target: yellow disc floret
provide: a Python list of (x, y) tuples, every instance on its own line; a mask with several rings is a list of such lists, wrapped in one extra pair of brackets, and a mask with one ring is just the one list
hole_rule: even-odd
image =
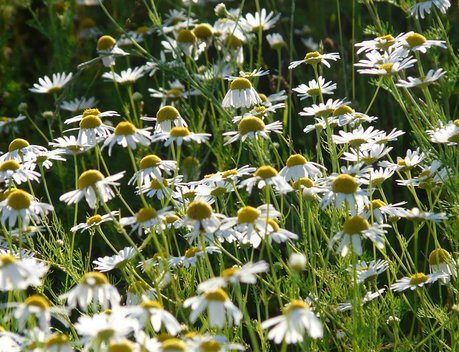
[(104, 35), (99, 38), (97, 44), (97, 50), (100, 51), (110, 51), (115, 45), (116, 44), (116, 40), (112, 37), (108, 35)]
[(29, 146), (30, 144), (24, 139), (20, 138), (16, 138), (9, 144), (8, 151), (11, 152), (13, 151), (22, 149)]
[(229, 300), (229, 296), (228, 295), (222, 288), (219, 288), (214, 291), (208, 292), (204, 294), (205, 299), (213, 301), (225, 302), (225, 301)]
[(78, 186), (80, 190), (81, 190), (88, 187), (94, 186), (97, 182), (101, 181), (105, 178), (101, 172), (97, 170), (87, 170), (81, 174), (78, 180)]
[(421, 272), (422, 273), (418, 273), (411, 275), (410, 280), (410, 284), (413, 285), (418, 285), (423, 283), (427, 281), (428, 279), (428, 278), (425, 274)]
[(196, 42), (197, 38), (195, 34), (190, 30), (186, 29), (182, 29), (184, 30), (180, 30), (178, 34), (176, 39), (177, 43), (184, 43), (188, 44)]
[(307, 163), (307, 160), (302, 155), (298, 154), (293, 154), (295, 155), (291, 155), (287, 160), (286, 165), (287, 167), (291, 167), (299, 165), (303, 165)]
[(305, 309), (309, 310), (310, 308), (309, 304), (301, 300), (294, 300), (292, 301), (284, 307), (283, 312), (284, 315), (288, 315), (293, 311), (297, 309)]
[(350, 217), (344, 222), (343, 228), (343, 231), (347, 234), (351, 235), (354, 234), (359, 234), (363, 231), (367, 230), (371, 227), (370, 226), (369, 222), (364, 218), (358, 215)]
[(253, 88), (251, 83), (248, 79), (243, 77), (240, 77), (233, 80), (230, 85), (230, 89), (233, 90), (245, 90)]
[(115, 129), (114, 134), (118, 136), (121, 135), (131, 135), (135, 133), (136, 131), (136, 127), (131, 123), (127, 121), (123, 121), (119, 123), (118, 124)]
[(437, 248), (430, 253), (428, 260), (430, 265), (438, 265), (442, 263), (446, 263), (451, 260), (451, 256), (449, 252), (442, 248)]
[(109, 284), (108, 277), (107, 279), (106, 275), (100, 272), (89, 272), (85, 274), (84, 274), (81, 280), (81, 283), (86, 285), (95, 286), (99, 286), (107, 284)]
[(7, 203), (12, 209), (17, 210), (26, 209), (30, 207), (32, 199), (31, 195), (25, 191), (19, 189), (15, 189), (8, 195), (7, 199)]
[(243, 136), (251, 132), (254, 133), (265, 130), (265, 125), (263, 121), (259, 118), (255, 116), (247, 116), (249, 117), (244, 117), (239, 123), (238, 127), (238, 131), (241, 136)]
[(190, 135), (190, 131), (185, 127), (173, 127), (170, 131), (170, 136), (178, 138), (179, 137), (185, 137)]
[(14, 160), (8, 160), (0, 164), (0, 171), (5, 171), (10, 170), (15, 171), (19, 169), (20, 168), (20, 164)]
[(43, 296), (39, 295), (36, 294), (29, 297), (24, 301), (24, 304), (28, 306), (33, 306), (38, 308), (42, 310), (46, 310), (46, 309), (50, 308), (50, 304), (48, 299)]
[(79, 127), (82, 129), (93, 129), (98, 127), (102, 125), (102, 121), (101, 120), (98, 116), (94, 115), (88, 115), (82, 119), (79, 124)]
[(187, 208), (187, 216), (191, 219), (200, 221), (206, 219), (210, 218), (212, 215), (212, 208), (207, 202), (199, 200), (195, 200), (190, 203)]
[(358, 183), (356, 179), (352, 176), (348, 174), (340, 174), (342, 175), (338, 175), (332, 183), (332, 192), (337, 193), (352, 194), (356, 192), (358, 188)]
[(157, 217), (157, 213), (156, 210), (150, 207), (145, 207), (147, 208), (141, 208), (137, 214), (136, 217), (136, 221), (139, 223), (143, 223), (148, 221)]
[(270, 166), (267, 165), (259, 167), (256, 171), (255, 170), (254, 176), (259, 177), (263, 179), (268, 179), (278, 175), (278, 174), (277, 170)]
[(426, 38), (422, 35), (418, 33), (411, 33), (405, 37), (405, 40), (411, 48), (413, 48), (423, 44), (426, 42)]
[(180, 114), (176, 108), (172, 106), (168, 105), (167, 105), (165, 106), (164, 106), (158, 111), (156, 116), (158, 124), (159, 123), (169, 120), (172, 121), (180, 117)]
[(261, 213), (259, 210), (253, 207), (249, 206), (242, 207), (244, 208), (239, 209), (238, 213), (237, 220), (239, 224), (244, 223), (253, 223), (257, 220)]

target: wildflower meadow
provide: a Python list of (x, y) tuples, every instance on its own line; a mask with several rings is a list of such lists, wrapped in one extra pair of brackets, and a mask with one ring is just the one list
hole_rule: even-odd
[(157, 352), (294, 351), (459, 351), (459, 159), (458, 155), (459, 131), (459, 10), (457, 0), (255, 0), (249, 1), (175, 0), (0, 0), (0, 352), (31, 351)]

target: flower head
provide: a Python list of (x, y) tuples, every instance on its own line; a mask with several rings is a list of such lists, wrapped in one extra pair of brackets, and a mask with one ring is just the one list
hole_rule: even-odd
[(43, 78), (39, 78), (39, 83), (34, 83), (33, 87), (28, 90), (35, 93), (47, 94), (54, 93), (62, 89), (64, 85), (65, 85), (72, 79), (73, 73), (68, 74), (63, 72), (64, 73), (54, 73), (51, 80), (47, 75)]

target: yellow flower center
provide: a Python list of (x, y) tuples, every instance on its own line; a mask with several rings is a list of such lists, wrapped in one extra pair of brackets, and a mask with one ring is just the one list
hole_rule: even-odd
[(371, 227), (370, 226), (369, 222), (364, 218), (358, 215), (357, 215), (347, 219), (344, 223), (343, 228), (344, 232), (349, 235), (358, 234), (359, 234), (363, 231), (367, 230)]
[(230, 299), (229, 298), (228, 294), (221, 288), (218, 288), (217, 290), (210, 292), (208, 292), (204, 294), (204, 298), (210, 301), (215, 301), (224, 302)]
[(190, 30), (186, 29), (182, 29), (178, 34), (176, 39), (177, 43), (184, 43), (188, 44), (196, 42), (197, 39), (195, 34)]
[(87, 225), (93, 225), (99, 223), (103, 220), (102, 216), (98, 214), (97, 214), (88, 218), (86, 222)]
[(311, 88), (307, 90), (307, 93), (312, 96), (315, 96), (320, 94), (321, 93), (321, 89), (319, 88)]
[(15, 189), (8, 195), (7, 202), (8, 206), (9, 206), (15, 210), (18, 210), (30, 208), (32, 196), (28, 193), (24, 191), (19, 189)]
[(252, 88), (252, 84), (251, 83), (248, 79), (243, 77), (240, 77), (233, 80), (230, 85), (230, 90), (247, 90)]
[(413, 48), (423, 44), (426, 42), (426, 38), (422, 35), (418, 33), (412, 33), (405, 37), (406, 42), (408, 43), (411, 48)]
[(221, 345), (215, 340), (210, 340), (208, 341), (202, 342), (199, 346), (201, 351), (206, 352), (216, 352), (221, 351)]
[(374, 187), (378, 187), (379, 186), (385, 181), (385, 178), (383, 177), (376, 177), (370, 180), (370, 185)]
[(262, 166), (258, 168), (254, 174), (254, 176), (259, 177), (260, 177), (263, 179), (268, 179), (278, 175), (278, 172), (273, 167), (269, 166)]
[(162, 347), (162, 352), (176, 352), (180, 351), (184, 352), (187, 350), (184, 342), (177, 338), (168, 338), (162, 342), (161, 349)]
[(395, 38), (390, 34), (386, 34), (388, 35), (379, 36), (378, 38), (384, 41), (393, 41)]
[(190, 135), (190, 131), (185, 127), (173, 127), (170, 131), (170, 136), (175, 137), (184, 137)]
[(307, 160), (303, 156), (299, 154), (294, 154), (296, 155), (291, 155), (287, 160), (286, 165), (287, 167), (291, 167), (299, 165), (303, 165), (307, 163)]
[(179, 97), (181, 96), (183, 92), (183, 88), (172, 88), (168, 90), (167, 90), (166, 94), (167, 94), (171, 96)]
[(12, 264), (16, 263), (16, 259), (13, 255), (9, 254), (2, 254), (4, 255), (0, 255), (0, 267), (5, 267), (11, 264)]
[(191, 258), (195, 256), (201, 250), (197, 247), (189, 247), (185, 252), (184, 256), (187, 258)]
[(156, 210), (150, 207), (146, 207), (148, 208), (141, 208), (137, 214), (136, 217), (136, 221), (139, 223), (143, 223), (148, 221), (157, 217), (157, 213)]
[(92, 18), (86, 17), (82, 19), (80, 23), (80, 28), (85, 29), (90, 29), (96, 27), (96, 23)]
[(153, 189), (157, 190), (161, 189), (165, 187), (168, 187), (169, 185), (168, 181), (165, 179), (164, 178), (161, 184), (157, 179), (153, 179), (150, 183), (150, 188)]
[(211, 195), (215, 197), (219, 196), (228, 192), (226, 187), (217, 187), (211, 191), (210, 194)]
[(259, 210), (253, 207), (249, 206), (246, 206), (240, 209), (239, 208), (237, 219), (239, 224), (244, 223), (254, 223), (256, 219), (257, 220), (261, 213)]
[(270, 225), (273, 231), (273, 232), (277, 232), (281, 229), (280, 228), (278, 224), (274, 219), (270, 218), (267, 221), (268, 225)]
[(293, 184), (293, 188), (297, 190), (301, 189), (301, 186), (308, 188), (314, 187), (314, 182), (309, 178), (300, 178), (300, 179), (294, 182)]
[(159, 123), (169, 120), (172, 121), (178, 118), (180, 115), (178, 111), (175, 107), (169, 105), (165, 105), (167, 106), (164, 106), (158, 111), (156, 116), (158, 124)]
[(101, 285), (109, 284), (109, 282), (107, 278), (103, 273), (99, 272), (89, 272), (85, 274), (84, 274), (81, 280), (81, 284), (98, 286)]
[(143, 34), (147, 34), (147, 33), (149, 29), (149, 27), (147, 26), (141, 26), (137, 28), (136, 31), (138, 33)]
[(238, 173), (236, 169), (231, 169), (233, 170), (229, 170), (222, 172), (222, 174), (221, 175), (223, 179), (229, 178), (229, 177), (237, 175)]
[(455, 119), (453, 122), (455, 126), (459, 127), (459, 119)]
[(102, 121), (101, 120), (98, 116), (94, 115), (89, 115), (85, 117), (80, 121), (79, 125), (81, 129), (93, 129), (98, 127), (102, 125)]
[(423, 273), (418, 273), (411, 275), (410, 280), (410, 284), (413, 285), (418, 285), (427, 281), (428, 279), (428, 277)]
[(110, 339), (114, 334), (115, 336), (115, 331), (114, 329), (106, 328), (108, 329), (103, 329), (98, 332), (97, 335), (97, 339), (100, 341), (106, 341)]
[(104, 180), (105, 177), (103, 175), (100, 171), (96, 170), (87, 170), (81, 174), (78, 180), (78, 186), (80, 190), (93, 186), (98, 182)]
[(8, 160), (0, 164), (0, 171), (14, 170), (12, 171), (14, 171), (19, 169), (21, 165), (14, 160)]
[(67, 344), (69, 341), (69, 339), (67, 335), (61, 333), (57, 333), (52, 335), (46, 340), (45, 345), (47, 347), (49, 347), (63, 345)]
[(267, 102), (268, 100), (267, 96), (266, 95), (262, 93), (258, 93), (258, 95), (260, 98), (262, 102)]
[(397, 161), (397, 165), (400, 166), (406, 166), (406, 161), (404, 159), (400, 159)]
[(116, 44), (116, 40), (112, 37), (108, 35), (104, 35), (99, 38), (97, 44), (97, 50), (100, 51), (108, 51), (112, 49), (115, 45)]
[(158, 166), (161, 163), (162, 159), (157, 156), (153, 154), (152, 154), (142, 158), (140, 162), (140, 167), (141, 169), (145, 169)]
[(220, 276), (224, 278), (228, 278), (233, 276), (238, 272), (240, 271), (240, 268), (236, 267), (231, 267), (226, 269), (221, 272)]
[(340, 174), (342, 175), (338, 175), (332, 183), (332, 192), (337, 193), (352, 194), (356, 192), (358, 188), (358, 183), (354, 177), (350, 175), (346, 174)]
[(256, 113), (260, 115), (264, 115), (265, 114), (267, 109), (263, 106), (256, 106), (258, 107), (254, 107), (256, 108), (254, 109)]
[(108, 348), (108, 352), (133, 352), (135, 348), (133, 343), (130, 341), (126, 339), (121, 340), (123, 341), (117, 342), (110, 342), (110, 344)]
[(336, 108), (333, 112), (333, 116), (338, 116), (346, 114), (349, 114), (353, 112), (353, 109), (347, 105), (341, 105), (340, 107)]
[(28, 306), (32, 306), (37, 307), (43, 310), (45, 310), (49, 308), (50, 306), (49, 300), (40, 295), (33, 295), (29, 297), (24, 301), (24, 304)]
[(149, 301), (145, 301), (140, 304), (141, 307), (147, 309), (163, 309), (163, 307), (158, 301), (154, 300), (147, 300)]
[(438, 265), (442, 263), (446, 263), (451, 260), (451, 256), (449, 252), (442, 248), (437, 248), (430, 253), (428, 260), (430, 265)]
[(388, 205), (385, 202), (380, 199), (375, 199), (373, 200), (372, 200), (371, 204), (373, 209), (378, 209), (382, 207)]
[(127, 135), (131, 135), (135, 133), (136, 132), (136, 128), (132, 123), (125, 121), (121, 121), (116, 127), (114, 133), (118, 136), (122, 135), (126, 136)]
[(210, 205), (206, 202), (198, 200), (196, 200), (191, 202), (188, 206), (187, 211), (187, 216), (191, 219), (200, 221), (206, 219), (210, 218), (212, 215), (212, 209)]
[(288, 315), (293, 311), (297, 309), (305, 309), (309, 310), (310, 308), (309, 304), (301, 300), (294, 300), (292, 301), (284, 307), (283, 312), (284, 315)]
[(310, 52), (305, 55), (304, 60), (308, 63), (314, 65), (320, 63), (321, 61), (320, 57), (321, 55), (319, 52), (315, 51), (314, 52)]
[(453, 135), (448, 138), (448, 141), (454, 143), (459, 143), (459, 133), (457, 133)]
[(209, 25), (205, 23), (201, 23), (195, 27), (193, 31), (196, 37), (200, 39), (206, 39), (212, 36), (213, 35), (213, 31), (210, 25)]
[(392, 72), (392, 70), (394, 63), (384, 63), (386, 64), (381, 64), (379, 67), (379, 69), (385, 70), (388, 74), (391, 74)]
[(239, 123), (238, 128), (239, 134), (242, 136), (247, 134), (251, 132), (256, 133), (254, 132), (262, 131), (265, 129), (265, 125), (263, 121), (259, 118), (255, 116), (247, 116), (249, 117), (244, 117)]
[(171, 224), (180, 219), (177, 215), (168, 215), (165, 217), (165, 221), (167, 224)]
[(19, 138), (17, 138), (13, 140), (9, 145), (8, 151), (10, 152), (24, 148), (29, 146), (30, 144), (25, 139)]
[(85, 109), (83, 113), (82, 118), (84, 118), (91, 115), (99, 116), (102, 113), (96, 108), (88, 108), (90, 109)]

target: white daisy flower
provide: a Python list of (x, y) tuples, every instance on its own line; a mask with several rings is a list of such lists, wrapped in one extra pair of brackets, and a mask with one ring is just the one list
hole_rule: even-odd
[(98, 104), (98, 100), (95, 100), (97, 99), (93, 97), (85, 98), (87, 97), (82, 97), (80, 98), (76, 98), (72, 100), (68, 101), (63, 101), (60, 106), (63, 110), (69, 111), (73, 113), (94, 107)]
[(164, 308), (158, 301), (154, 300), (145, 300), (138, 305), (134, 307), (127, 307), (127, 316), (135, 318), (139, 323), (141, 327), (146, 327), (149, 321), (155, 332), (159, 333), (163, 325), (168, 334), (175, 336), (181, 331), (181, 325), (173, 315), (164, 309)]
[(343, 105), (348, 104), (348, 102), (341, 100), (334, 100), (330, 98), (324, 103), (314, 104), (310, 107), (305, 107), (302, 112), (299, 113), (300, 116), (309, 116), (328, 117), (338, 108)]
[(199, 284), (197, 290), (200, 293), (208, 291), (214, 288), (225, 288), (228, 284), (235, 285), (241, 283), (251, 284), (255, 284), (257, 280), (257, 275), (269, 271), (269, 266), (264, 260), (254, 263), (250, 262), (245, 264), (242, 266), (234, 266), (226, 269), (221, 272), (220, 276), (209, 279)]
[(140, 187), (136, 187), (136, 194), (146, 194), (147, 197), (151, 198), (155, 197), (160, 200), (164, 199), (168, 199), (172, 194), (172, 188), (174, 184), (182, 181), (182, 176), (180, 175), (176, 177), (168, 179), (164, 178), (160, 182), (157, 178), (152, 178), (149, 184), (145, 184)]
[(283, 177), (288, 181), (296, 181), (302, 178), (308, 178), (315, 179), (321, 176), (326, 169), (325, 167), (317, 163), (313, 162), (307, 161), (305, 157), (299, 154), (294, 154), (289, 157), (286, 162), (286, 166), (278, 174)]
[(206, 254), (221, 253), (221, 251), (218, 247), (214, 246), (207, 246), (203, 250), (197, 247), (191, 247), (186, 250), (183, 256), (176, 257), (172, 256), (169, 259), (168, 263), (171, 269), (180, 266), (187, 268), (196, 266), (198, 259), (204, 256), (204, 250)]
[(136, 127), (131, 123), (127, 121), (121, 121), (116, 127), (113, 134), (109, 136), (105, 140), (102, 149), (108, 146), (108, 153), (111, 157), (111, 150), (115, 144), (121, 145), (124, 149), (128, 147), (134, 150), (137, 149), (137, 143), (145, 146), (149, 146), (151, 142), (151, 133), (148, 131), (152, 129), (151, 127), (141, 129)]
[(321, 54), (316, 51), (312, 51), (314, 52), (308, 52), (305, 56), (303, 60), (294, 61), (290, 63), (291, 64), (287, 67), (290, 69), (296, 68), (298, 66), (303, 63), (307, 64), (316, 65), (320, 63), (324, 64), (326, 67), (330, 68), (329, 60), (333, 61), (337, 61), (340, 57), (339, 53), (335, 53)]
[(97, 260), (91, 261), (95, 265), (94, 270), (102, 272), (107, 272), (112, 270), (116, 268), (119, 268), (123, 266), (131, 259), (136, 255), (136, 250), (131, 247), (126, 247), (117, 254), (112, 256), (99, 257)]
[(318, 81), (314, 79), (308, 82), (308, 84), (301, 84), (297, 87), (292, 89), (294, 91), (298, 93), (298, 97), (303, 100), (309, 97), (316, 97), (322, 95), (326, 95), (333, 94), (337, 87), (336, 83), (330, 81), (325, 83), (325, 79), (321, 76), (319, 76)]
[(64, 85), (65, 85), (72, 79), (73, 73), (66, 74), (68, 73), (62, 72), (64, 73), (54, 73), (51, 80), (47, 75), (43, 78), (39, 78), (39, 83), (34, 83), (33, 87), (28, 90), (34, 93), (38, 93), (45, 94), (54, 93), (62, 89)]
[(333, 248), (334, 244), (340, 241), (340, 243), (335, 251), (344, 257), (348, 254), (350, 250), (358, 256), (362, 255), (362, 251), (361, 236), (370, 239), (379, 249), (383, 249), (385, 245), (384, 233), (387, 233), (383, 228), (389, 225), (375, 224), (370, 225), (368, 221), (363, 217), (358, 215), (354, 215), (345, 220), (342, 231), (340, 231), (332, 237), (329, 243), (329, 248)]
[(371, 40), (368, 40), (361, 42), (355, 44), (355, 47), (359, 48), (356, 53), (359, 54), (363, 52), (380, 51), (388, 52), (395, 47), (399, 45), (399, 39), (402, 35), (398, 35), (395, 39), (391, 34), (387, 34), (382, 36), (377, 37)]
[(201, 314), (207, 309), (208, 319), (208, 323), (210, 327), (216, 327), (223, 329), (226, 321), (230, 325), (235, 324), (237, 326), (242, 318), (242, 313), (231, 301), (227, 293), (221, 288), (217, 288), (217, 289), (205, 292), (200, 296), (196, 296), (186, 299), (183, 304), (185, 308), (191, 307), (192, 311), (189, 318), (190, 322), (194, 323)]
[(320, 194), (326, 192), (327, 188), (319, 185), (315, 183), (312, 179), (308, 178), (301, 178), (297, 180), (292, 184), (293, 189), (301, 192), (304, 199), (310, 201), (320, 201), (321, 197)]
[[(382, 296), (382, 295), (386, 290), (387, 289), (383, 288), (378, 290), (375, 292), (368, 291), (362, 298), (361, 302), (361, 306), (362, 306), (378, 297)], [(345, 303), (339, 303), (338, 306), (337, 310), (340, 312), (348, 311), (352, 309), (353, 305), (350, 301)]]
[(24, 164), (21, 164), (14, 160), (6, 160), (0, 164), (0, 182), (4, 182), (6, 186), (10, 187), (11, 186), (18, 185), (24, 182), (31, 181), (39, 181), (41, 176), (39, 172), (33, 171), (33, 165), (28, 163)]
[(376, 187), (380, 186), (383, 182), (391, 177), (392, 177), (395, 172), (395, 168), (384, 168), (374, 169), (372, 168), (369, 172), (361, 178), (362, 185), (363, 184), (365, 184), (370, 186), (371, 187)]
[(437, 7), (442, 14), (446, 14), (447, 11), (451, 4), (450, 0), (429, 0), (425, 1), (421, 1), (415, 4), (410, 8), (410, 12), (411, 16), (413, 16), (417, 19), (422, 18), (420, 19), (424, 19), (425, 15), (425, 13), (430, 14), (431, 10), (433, 6)]
[(400, 292), (408, 289), (413, 290), (419, 287), (423, 287), (425, 284), (429, 284), (434, 282), (440, 279), (448, 279), (449, 275), (443, 272), (435, 272), (427, 275), (421, 272), (418, 272), (408, 277), (404, 277), (398, 280), (390, 286), (391, 290), (396, 292)]
[(457, 278), (457, 264), (458, 266), (457, 260), (454, 259), (448, 251), (442, 248), (438, 248), (431, 251), (431, 252), (428, 258), (429, 265), (429, 269), (431, 273), (435, 273), (442, 272), (448, 275), (448, 278), (443, 278), (442, 281), (443, 283), (447, 283), (450, 281), (450, 277)]
[(173, 160), (163, 160), (153, 153), (144, 157), (140, 161), (139, 166), (139, 170), (131, 178), (128, 183), (128, 185), (132, 185), (136, 184), (136, 180), (139, 180), (141, 185), (149, 185), (152, 181), (156, 179), (160, 181), (164, 180), (163, 179), (162, 174), (163, 170), (168, 175), (175, 172), (176, 168), (177, 162)]
[(125, 171), (106, 177), (98, 170), (87, 170), (80, 175), (78, 181), (78, 189), (73, 191), (68, 192), (60, 196), (59, 200), (69, 204), (74, 204), (80, 201), (84, 196), (90, 208), (94, 209), (96, 205), (97, 199), (105, 203), (116, 195), (110, 186), (118, 186), (120, 182), (115, 182), (124, 176)]
[(399, 206), (407, 204), (405, 202), (401, 202), (393, 204), (387, 204), (382, 200), (377, 198), (373, 198), (369, 204), (365, 207), (365, 211), (360, 214), (365, 218), (369, 219), (373, 217), (375, 221), (381, 224), (385, 223), (388, 220), (393, 220), (400, 217), (403, 217), (407, 209)]
[(365, 143), (371, 143), (373, 139), (377, 137), (382, 131), (376, 129), (375, 130), (373, 126), (369, 126), (366, 130), (361, 126), (360, 126), (349, 132), (342, 131), (338, 131), (339, 135), (333, 135), (332, 138), (334, 143), (339, 144), (348, 144), (353, 147), (358, 147)]
[(72, 136), (66, 136), (55, 138), (53, 142), (49, 142), (49, 146), (60, 149), (65, 150), (67, 154), (76, 154), (84, 152), (90, 149), (95, 146), (91, 146), (88, 144), (83, 144), (79, 143), (76, 137), (77, 136), (70, 135)]
[(243, 118), (239, 122), (238, 127), (238, 131), (225, 132), (223, 134), (227, 140), (224, 145), (230, 144), (238, 140), (245, 141), (247, 138), (252, 139), (257, 139), (261, 137), (265, 139), (269, 139), (268, 132), (282, 133), (282, 124), (279, 120), (266, 125), (261, 118), (254, 116), (248, 116)]
[(84, 274), (79, 283), (67, 292), (59, 297), (61, 300), (67, 300), (67, 307), (71, 309), (77, 307), (77, 306), (84, 311), (86, 311), (90, 304), (93, 310), (97, 310), (97, 306), (100, 305), (102, 309), (106, 309), (110, 306), (113, 308), (118, 307), (120, 302), (121, 298), (116, 288), (110, 284), (107, 278), (103, 273), (97, 272), (89, 272)]
[(323, 326), (320, 320), (311, 309), (310, 305), (304, 301), (300, 300), (293, 300), (284, 307), (282, 315), (264, 321), (260, 326), (264, 329), (271, 329), (268, 333), (268, 339), (273, 340), (277, 345), (284, 341), (288, 344), (295, 344), (303, 341), (306, 332), (312, 339), (323, 338)]
[(284, 177), (278, 174), (277, 170), (270, 166), (267, 165), (259, 167), (251, 177), (242, 181), (238, 187), (241, 188), (246, 188), (249, 194), (251, 193), (254, 186), (257, 185), (258, 188), (261, 189), (266, 186), (271, 186), (275, 188), (279, 193), (284, 194), (293, 191), (293, 188), (285, 181)]
[(430, 69), (424, 77), (414, 78), (410, 76), (405, 79), (407, 80), (399, 79), (396, 86), (406, 88), (423, 88), (438, 81), (440, 77), (444, 76), (447, 73), (441, 68), (437, 70)]
[(275, 242), (279, 244), (288, 241), (296, 240), (300, 237), (298, 235), (290, 231), (281, 228), (276, 220), (272, 218), (268, 218), (268, 227), (265, 236), (268, 239), (269, 243)]
[(254, 105), (263, 103), (255, 89), (253, 87), (251, 82), (246, 78), (242, 77), (238, 77), (231, 82), (230, 87), (222, 102), (222, 106), (226, 108), (229, 107), (240, 108), (242, 107), (249, 108)]
[(29, 161), (36, 160), (36, 155), (39, 153), (48, 151), (45, 147), (38, 145), (30, 145), (28, 141), (24, 139), (20, 138), (15, 138), (9, 145), (8, 152), (0, 156), (0, 162), (3, 162), (7, 160), (15, 160), (18, 162), (24, 162)]
[(369, 143), (365, 143), (361, 145), (359, 149), (350, 148), (350, 152), (343, 152), (341, 159), (357, 163), (362, 162), (368, 165), (374, 164), (380, 159), (387, 155), (393, 148), (391, 147), (387, 147), (383, 144), (372, 144), (370, 139)]
[(199, 144), (206, 142), (212, 135), (208, 133), (194, 133), (190, 131), (187, 127), (174, 127), (168, 132), (163, 132), (157, 133), (152, 136), (152, 142), (165, 141), (163, 146), (169, 146), (173, 141), (178, 145), (176, 146), (180, 146), (185, 142), (189, 142), (193, 141)]
[(412, 51), (418, 51), (422, 53), (426, 53), (428, 48), (429, 50), (433, 46), (437, 46), (442, 48), (446, 48), (446, 44), (445, 41), (435, 40), (428, 40), (422, 35), (418, 33), (412, 31), (407, 33), (403, 36), (400, 39), (401, 44), (406, 48)]
[(165, 222), (166, 216), (172, 214), (167, 208), (162, 209), (158, 211), (151, 207), (144, 207), (139, 210), (134, 216), (121, 218), (119, 221), (121, 225), (126, 226), (132, 226), (132, 229), (130, 233), (137, 231), (137, 235), (140, 237), (145, 233), (150, 233), (151, 228), (155, 228), (160, 231), (165, 229)]
[(0, 291), (24, 290), (30, 286), (38, 286), (42, 285), (41, 279), (45, 275), (49, 268), (47, 265), (31, 256), (16, 254), (8, 250), (0, 249)]
[(365, 54), (369, 60), (361, 60), (353, 66), (357, 67), (364, 67), (361, 69), (359, 69), (356, 71), (362, 74), (366, 74), (384, 76), (389, 76), (402, 71), (408, 68), (412, 67), (417, 60), (411, 57), (412, 56), (406, 57), (402, 56), (404, 48), (401, 50), (397, 50), (389, 55), (383, 55), (378, 52), (374, 51)]
[(112, 110), (102, 112), (97, 108), (93, 108), (94, 104), (92, 106), (85, 109), (82, 114), (77, 115), (64, 121), (64, 124), (69, 124), (79, 122), (86, 117), (91, 116), (95, 116), (99, 118), (100, 119), (107, 117), (120, 116), (116, 111), (112, 111)]
[[(388, 269), (389, 264), (386, 260), (382, 259), (377, 259), (379, 260), (375, 260), (368, 262), (359, 260), (356, 265), (357, 283), (362, 283), (368, 279), (374, 278)], [(347, 268), (348, 272), (352, 274), (353, 270), (352, 265)]]
[(410, 149), (408, 149), (404, 158), (400, 157), (397, 157), (397, 161), (395, 164), (387, 161), (382, 161), (377, 164), (380, 166), (385, 167), (393, 169), (397, 171), (404, 170), (409, 170), (414, 168), (420, 164), (424, 160), (426, 156), (424, 152), (421, 152), (419, 148), (413, 151)]
[(194, 90), (186, 91), (184, 85), (180, 81), (176, 80), (169, 83), (169, 89), (160, 88), (158, 90), (151, 88), (148, 89), (151, 97), (165, 100), (166, 99), (171, 99), (173, 100), (181, 98), (186, 98), (190, 96), (200, 94), (199, 92)]
[(420, 173), (419, 175), (406, 180), (396, 180), (397, 184), (404, 186), (413, 186), (418, 187), (422, 189), (431, 189), (437, 186), (443, 184), (447, 180), (451, 170), (448, 170), (448, 168), (442, 168), (442, 163), (438, 160), (433, 160), (429, 166), (421, 167)]
[(194, 200), (188, 204), (186, 211), (186, 217), (181, 220), (177, 225), (179, 227), (183, 227), (188, 226), (192, 227), (191, 233), (199, 233), (203, 231), (210, 234), (216, 232), (220, 226), (221, 222), (222, 214), (217, 214), (213, 213), (212, 207), (206, 202), (201, 200)]
[(19, 133), (18, 122), (19, 122), (26, 119), (25, 115), (21, 114), (14, 118), (4, 116), (0, 117), (0, 133), (4, 133), (7, 134), (11, 132), (9, 131), (14, 131), (15, 133)]
[(426, 212), (422, 211), (418, 208), (414, 207), (414, 208), (403, 211), (400, 215), (400, 217), (405, 218), (412, 221), (427, 221), (440, 222), (448, 219), (447, 213), (441, 212), (442, 213)]
[(120, 213), (117, 211), (111, 211), (110, 213), (102, 215), (96, 214), (92, 216), (88, 217), (86, 222), (78, 224), (79, 225), (74, 226), (69, 230), (72, 232), (80, 231), (82, 232), (100, 225), (105, 222), (112, 221)]
[(39, 202), (30, 194), (23, 190), (14, 188), (7, 192), (6, 198), (0, 202), (0, 207), (1, 221), (3, 225), (10, 229), (18, 222), (22, 225), (22, 230), (26, 229), (31, 221), (37, 224), (45, 217), (47, 213), (54, 210), (53, 206), (48, 204)]
[(260, 12), (256, 12), (254, 16), (250, 13), (246, 14), (245, 18), (241, 18), (241, 26), (250, 32), (256, 33), (260, 30), (265, 31), (270, 29), (274, 27), (274, 26), (280, 18), (280, 14), (274, 15), (273, 11), (268, 14), (264, 7)]
[(279, 50), (283, 47), (286, 47), (287, 45), (281, 34), (277, 33), (274, 33), (266, 35), (266, 39), (268, 42), (271, 48), (275, 50)]
[[(96, 49), (98, 54), (102, 61), (105, 67), (110, 67), (115, 65), (115, 57), (130, 55), (128, 53), (118, 47), (116, 40), (112, 37), (108, 35), (102, 35), (98, 40)], [(85, 65), (80, 63), (79, 68), (81, 65)]]
[(438, 143), (445, 144), (449, 146), (455, 146), (459, 141), (459, 118), (453, 121), (449, 121), (445, 126), (441, 121), (439, 127), (433, 130), (428, 130), (426, 131), (430, 138), (433, 143)]
[(112, 81), (122, 85), (133, 85), (137, 80), (145, 75), (144, 66), (139, 66), (141, 67), (129, 68), (127, 70), (123, 70), (118, 74), (112, 71), (106, 72), (102, 74), (102, 78), (103, 78), (108, 82)]
[(52, 167), (53, 163), (54, 160), (61, 161), (65, 161), (67, 160), (60, 155), (62, 155), (67, 153), (65, 149), (60, 148), (49, 151), (50, 150), (44, 150), (36, 153), (35, 155), (35, 159), (33, 159), (27, 162), (27, 165), (29, 165), (29, 167), (34, 169), (37, 165), (37, 164), (42, 166), (46, 169), (50, 169)]
[(92, 146), (103, 140), (109, 137), (114, 128), (103, 123), (99, 117), (95, 115), (88, 115), (81, 119), (79, 124), (79, 128), (72, 128), (63, 132), (67, 132), (77, 130), (78, 132), (77, 142), (82, 145), (88, 145)]
[(155, 118), (147, 117), (141, 117), (142, 120), (149, 121), (156, 121), (155, 133), (164, 132), (170, 132), (173, 124), (176, 127), (188, 127), (187, 123), (180, 114), (178, 110), (174, 107), (170, 105), (166, 105), (162, 107), (157, 113)]

